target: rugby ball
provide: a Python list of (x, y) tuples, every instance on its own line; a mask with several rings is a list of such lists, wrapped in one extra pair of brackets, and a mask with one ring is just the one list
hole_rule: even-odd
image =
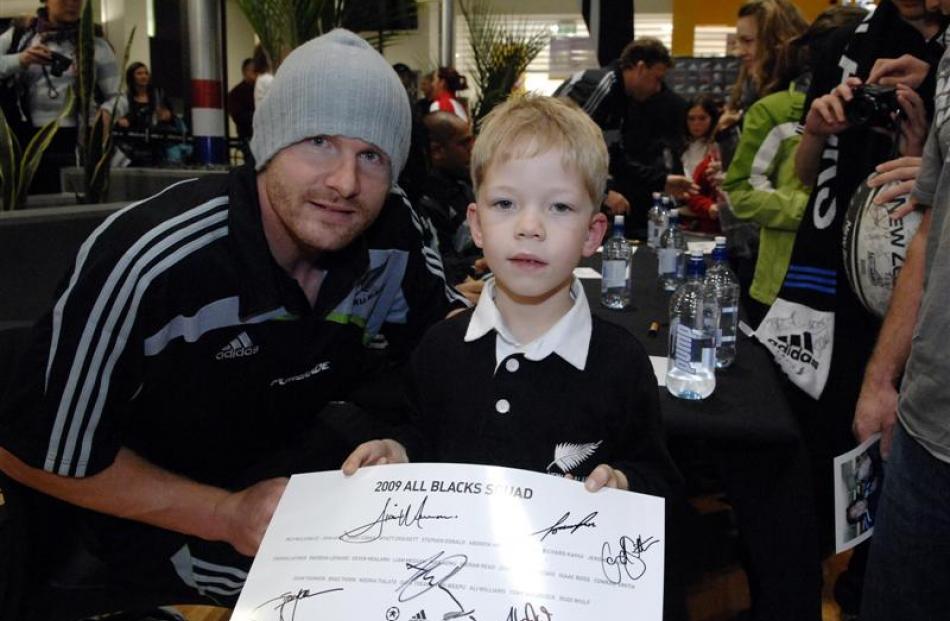
[(890, 213), (903, 206), (910, 198), (909, 194), (902, 195), (883, 205), (874, 204), (874, 198), (881, 192), (897, 183), (893, 182), (876, 188), (869, 188), (866, 182), (877, 174), (873, 172), (856, 190), (847, 210), (843, 227), (843, 252), (844, 266), (851, 289), (868, 311), (882, 318), (886, 312), (894, 284), (903, 265), (908, 247), (919, 225), (921, 218), (920, 212), (914, 211), (897, 220), (891, 218)]

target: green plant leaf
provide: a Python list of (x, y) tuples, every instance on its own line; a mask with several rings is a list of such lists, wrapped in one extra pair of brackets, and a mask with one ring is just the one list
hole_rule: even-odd
[(76, 100), (74, 89), (69, 87), (64, 104), (58, 116), (44, 125), (32, 138), (24, 150), (17, 182), (17, 198), (18, 204), (13, 208), (19, 208), (24, 203), (30, 185), (44, 153), (58, 130), (63, 119), (72, 114)]
[(9, 125), (4, 114), (0, 111), (0, 198), (1, 202), (0, 209), (9, 210), (16, 208), (18, 183), (17, 166), (20, 161), (20, 147), (19, 142)]
[(460, 6), (469, 34), (474, 63), (474, 82), (478, 96), (473, 107), (473, 120), (477, 129), (481, 121), (493, 108), (507, 99), (522, 74), (530, 63), (548, 44), (548, 35), (544, 32), (530, 34), (525, 23), (502, 18), (487, 0), (460, 0)]
[(91, 0), (86, 0), (80, 17), (76, 64), (78, 76), (78, 110), (79, 134), (81, 144), (88, 131), (90, 112), (90, 107), (94, 99), (93, 95), (96, 82), (95, 51), (94, 36), (94, 22)]

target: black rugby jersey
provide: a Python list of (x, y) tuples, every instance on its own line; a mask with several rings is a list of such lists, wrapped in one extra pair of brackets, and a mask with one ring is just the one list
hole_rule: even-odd
[(321, 259), (327, 274), (312, 309), (296, 282), (272, 259), (262, 230), (254, 170), (246, 166), (223, 176), (184, 181), (112, 215), (82, 244), (73, 269), (59, 289), (51, 309), (34, 328), (33, 342), (0, 409), (0, 444), (31, 465), (63, 476), (91, 476), (111, 464), (120, 446), (128, 447), (159, 466), (211, 484), (224, 485), (261, 456), (281, 449), (311, 425), (317, 412), (330, 401), (345, 400), (363, 377), (367, 343), (390, 334), (399, 346), (407, 350), (431, 324), (445, 315), (454, 292), (445, 286), (437, 253), (423, 244), (424, 225), (398, 191), (390, 196), (373, 228), (347, 248)]
[(437, 324), (426, 335), (412, 356), (409, 398), (413, 408), (412, 425), (401, 429), (397, 439), (406, 445), (411, 461), (457, 462), (512, 467), (585, 479), (598, 464), (605, 463), (624, 472), (633, 491), (670, 497), (682, 482), (667, 450), (662, 427), (657, 383), (650, 360), (640, 342), (624, 329), (594, 316), (585, 368), (580, 370), (555, 353), (535, 362), (517, 352), (496, 363), (496, 331), (491, 331), (471, 342), (463, 340), (473, 313), (469, 310)]

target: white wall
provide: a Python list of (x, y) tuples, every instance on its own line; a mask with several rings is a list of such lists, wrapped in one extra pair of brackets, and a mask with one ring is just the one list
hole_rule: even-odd
[[(99, 10), (96, 14), (104, 29), (106, 37), (114, 49), (121, 65), (125, 46), (134, 27), (135, 33), (129, 52), (128, 62), (142, 62), (151, 67), (148, 33), (148, 3), (144, 0), (129, 1), (123, 0), (98, 0)], [(119, 69), (124, 71), (124, 66)]]

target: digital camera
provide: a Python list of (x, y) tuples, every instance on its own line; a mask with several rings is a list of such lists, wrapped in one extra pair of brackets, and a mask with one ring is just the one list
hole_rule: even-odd
[(898, 102), (896, 88), (891, 86), (883, 86), (872, 84), (866, 84), (852, 90), (853, 99), (845, 104), (844, 109), (847, 121), (853, 126), (859, 126), (893, 128), (895, 116), (900, 117), (903, 113)]
[(60, 77), (72, 65), (73, 60), (69, 57), (54, 51), (51, 51), (51, 61), (49, 65), (50, 74), (56, 77)]

